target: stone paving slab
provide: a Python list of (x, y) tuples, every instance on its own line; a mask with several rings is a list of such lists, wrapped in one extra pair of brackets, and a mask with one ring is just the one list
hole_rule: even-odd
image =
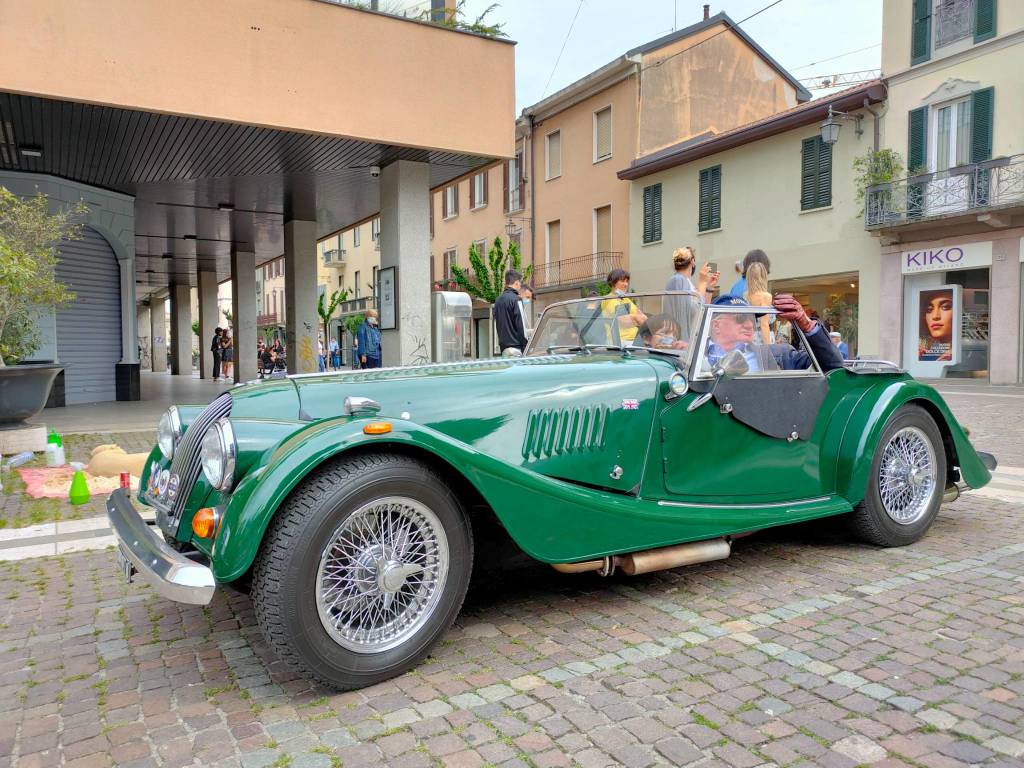
[(458, 622), (423, 665), (406, 675), (362, 691), (340, 694), (310, 686), (277, 660), (260, 637), (248, 596), (224, 590), (206, 607), (181, 606), (159, 599), (145, 585), (121, 583), (110, 552), (91, 552), (0, 564), (0, 765), (252, 766), (466, 765), (933, 766), (1024, 764), (1024, 531), (1020, 506), (968, 495), (943, 511), (928, 537), (908, 549), (881, 550), (849, 542), (834, 520), (782, 529), (741, 540), (729, 560), (634, 578), (571, 577), (532, 567), (513, 580), (476, 586)]

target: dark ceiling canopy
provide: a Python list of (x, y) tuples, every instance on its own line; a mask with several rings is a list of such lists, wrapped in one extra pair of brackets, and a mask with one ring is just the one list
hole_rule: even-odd
[(438, 186), (487, 162), (489, 158), (402, 147), (331, 136), (290, 132), (262, 127), (20, 95), (0, 92), (0, 169), (53, 175), (135, 197), (137, 276), (141, 293), (178, 283), (196, 284), (197, 269), (215, 269), (220, 280), (229, 278), (231, 249), (255, 252), (257, 265), (283, 253), (283, 224), (286, 219), (316, 220), (320, 237), (373, 215), (379, 210), (378, 180), (371, 177), (368, 169), (401, 159), (430, 163), (430, 187)]

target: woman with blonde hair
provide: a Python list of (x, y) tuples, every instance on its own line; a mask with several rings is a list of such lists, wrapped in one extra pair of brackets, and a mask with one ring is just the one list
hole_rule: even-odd
[[(751, 306), (763, 306), (768, 307), (772, 306), (772, 295), (769, 289), (767, 268), (761, 263), (755, 262), (749, 265), (746, 275), (746, 291), (744, 297)], [(768, 316), (762, 316), (759, 320), (763, 343), (774, 343), (770, 328)]]

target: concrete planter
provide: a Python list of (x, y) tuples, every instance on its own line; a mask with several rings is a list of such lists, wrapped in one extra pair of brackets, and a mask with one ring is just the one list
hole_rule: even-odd
[(45, 407), (55, 376), (63, 370), (63, 366), (48, 364), (26, 364), (0, 368), (0, 430), (21, 426), (25, 420), (39, 413)]

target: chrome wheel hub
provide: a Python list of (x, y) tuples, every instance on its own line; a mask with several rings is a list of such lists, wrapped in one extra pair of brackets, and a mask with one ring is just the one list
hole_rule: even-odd
[(900, 524), (907, 525), (916, 522), (926, 513), (937, 482), (935, 452), (930, 440), (924, 432), (915, 427), (907, 427), (896, 432), (885, 446), (880, 464), (879, 481), (879, 492), (884, 509), (891, 519)]
[(440, 520), (428, 507), (409, 497), (386, 497), (366, 504), (354, 511), (335, 531), (321, 554), (316, 583), (316, 598), (318, 613), (325, 630), (341, 646), (358, 653), (378, 653), (396, 647), (410, 638), (429, 620), (441, 597), (448, 574), (449, 556), (447, 540)]

